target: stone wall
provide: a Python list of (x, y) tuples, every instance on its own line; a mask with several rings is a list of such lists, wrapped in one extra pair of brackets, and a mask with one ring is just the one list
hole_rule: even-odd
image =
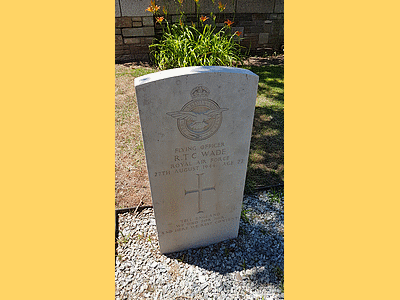
[(116, 61), (121, 62), (135, 60), (149, 61), (149, 45), (152, 43), (155, 33), (153, 16), (135, 16), (129, 17), (125, 16), (123, 17), (116, 17), (115, 26), (115, 55)]
[[(221, 0), (223, 4), (227, 4), (225, 11), (222, 13), (218, 13), (218, 4), (219, 0), (215, 0), (213, 4), (211, 0), (200, 0), (200, 10), (195, 4), (194, 0), (184, 0), (183, 5), (183, 9), (188, 18), (194, 18), (197, 14), (209, 16), (210, 12), (215, 13), (217, 17), (216, 21), (220, 23), (227, 19), (234, 20), (232, 30), (243, 32), (241, 44), (250, 50), (250, 54), (268, 54), (281, 51), (284, 43), (284, 0)], [(134, 60), (149, 61), (149, 47), (155, 35), (159, 32), (153, 18), (152, 14), (144, 10), (150, 5), (150, 0), (115, 0), (115, 58), (117, 62), (136, 61)], [(156, 4), (160, 6), (168, 9), (170, 21), (176, 20), (179, 15), (176, 1), (172, 0), (156, 0)]]

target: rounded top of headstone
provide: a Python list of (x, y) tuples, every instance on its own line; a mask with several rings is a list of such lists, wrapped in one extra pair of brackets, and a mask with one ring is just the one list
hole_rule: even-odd
[(134, 85), (137, 86), (164, 79), (180, 76), (203, 73), (229, 73), (244, 74), (257, 77), (259, 76), (248, 70), (234, 67), (214, 66), (195, 66), (193, 67), (187, 67), (171, 69), (150, 74), (135, 78)]

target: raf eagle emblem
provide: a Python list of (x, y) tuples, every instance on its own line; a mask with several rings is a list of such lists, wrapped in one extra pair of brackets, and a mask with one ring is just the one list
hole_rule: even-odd
[(210, 110), (203, 112), (181, 111), (172, 112), (166, 113), (169, 115), (179, 120), (187, 120), (187, 121), (190, 125), (190, 127), (197, 131), (203, 131), (209, 124), (210, 120), (214, 119), (217, 115), (222, 113), (224, 111), (229, 110), (226, 108), (221, 108), (217, 109)]
[(184, 105), (180, 111), (167, 112), (168, 115), (176, 119), (178, 128), (182, 135), (189, 139), (198, 141), (206, 139), (210, 137), (217, 132), (222, 122), (222, 112), (228, 110), (228, 108), (220, 108), (216, 102), (207, 98), (208, 94), (210, 93), (208, 89), (203, 86), (198, 86), (192, 90), (191, 94), (193, 99)]

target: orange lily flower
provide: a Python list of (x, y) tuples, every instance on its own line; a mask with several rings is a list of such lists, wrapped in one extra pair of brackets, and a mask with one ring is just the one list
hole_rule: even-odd
[(161, 23), (164, 19), (164, 17), (160, 16), (162, 17), (156, 17), (156, 22), (161, 24)]
[(237, 31), (234, 33), (238, 36), (242, 35), (242, 32)]
[(152, 0), (151, 1), (151, 5), (150, 3), (149, 7), (145, 10), (150, 12), (153, 13), (157, 12), (160, 8), (160, 6), (156, 5), (155, 2), (155, 0), (154, 1)]
[(220, 0), (218, 6), (218, 7), (221, 12), (226, 9), (226, 5), (228, 4), (225, 4), (223, 5)]
[(206, 16), (201, 16), (200, 19), (202, 22), (207, 21), (205, 20), (210, 19)]
[(229, 28), (234, 22), (233, 22), (228, 19), (228, 20), (223, 23), (226, 23)]

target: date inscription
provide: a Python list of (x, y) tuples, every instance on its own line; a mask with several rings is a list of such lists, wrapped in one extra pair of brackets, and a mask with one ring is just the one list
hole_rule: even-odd
[(152, 173), (153, 177), (158, 177), (190, 172), (198, 172), (219, 167), (223, 168), (236, 165), (245, 164), (245, 158), (235, 158), (230, 154), (228, 152), (228, 147), (226, 147), (224, 142), (219, 142), (217, 143), (209, 143), (198, 146), (194, 146), (175, 148), (173, 157), (171, 159), (168, 169), (157, 171)]

